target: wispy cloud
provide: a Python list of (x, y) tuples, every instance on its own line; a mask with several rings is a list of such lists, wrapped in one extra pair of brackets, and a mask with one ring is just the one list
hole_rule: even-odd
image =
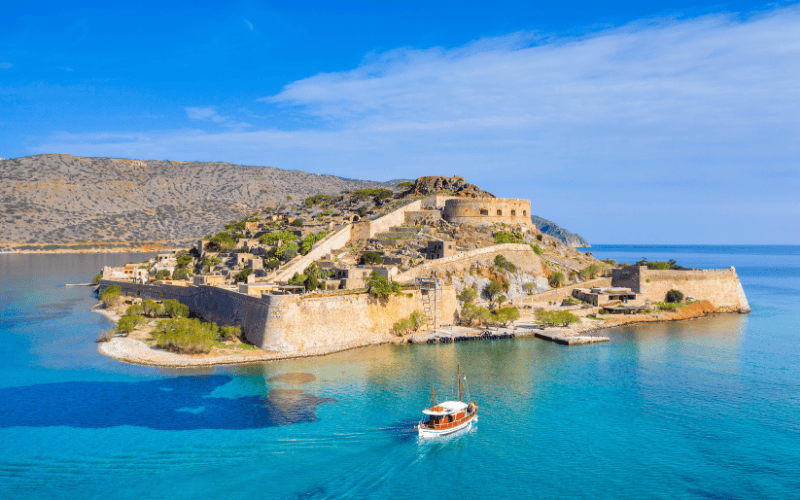
[(189, 119), (195, 120), (208, 121), (216, 123), (229, 128), (240, 129), (251, 127), (251, 124), (235, 121), (227, 117), (222, 116), (217, 113), (217, 107), (210, 106), (208, 107), (188, 107), (184, 108)]
[(244, 18), (244, 22), (248, 28), (252, 31), (254, 30), (254, 26), (253, 25), (249, 20), (245, 19)]
[(9, 69), (13, 66), (11, 63), (5, 62), (0, 62), (0, 69)]
[[(664, 220), (668, 208), (702, 215), (717, 223), (727, 217), (726, 207), (745, 199), (755, 208), (748, 212), (777, 221), (800, 223), (800, 206), (787, 213), (769, 200), (794, 199), (800, 188), (797, 141), (800, 126), (800, 9), (784, 8), (753, 16), (717, 15), (685, 20), (651, 20), (578, 38), (537, 38), (528, 32), (488, 39), (455, 49), (399, 49), (369, 56), (359, 67), (346, 71), (320, 74), (288, 84), (280, 93), (261, 100), (285, 115), (293, 127), (221, 132), (185, 130), (154, 134), (127, 142), (137, 157), (155, 157), (154, 151), (170, 150), (170, 158), (224, 158), (231, 161), (328, 172), (367, 178), (413, 177), (432, 173), (465, 175), (471, 181), (508, 196), (533, 197), (538, 213), (578, 229), (587, 212), (600, 237), (617, 226), (621, 217), (639, 224), (641, 241), (663, 241), (665, 227), (652, 221)], [(116, 149), (87, 139), (69, 144), (53, 139), (36, 150), (70, 150), (85, 154), (115, 154)], [(231, 120), (212, 107), (186, 109), (190, 118), (230, 127)], [(300, 114), (309, 125), (300, 127), (290, 119)], [(730, 224), (738, 230), (743, 219)], [(620, 203), (630, 208), (620, 213)]]

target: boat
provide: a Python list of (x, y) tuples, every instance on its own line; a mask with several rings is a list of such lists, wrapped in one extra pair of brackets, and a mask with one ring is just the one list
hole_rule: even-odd
[(419, 438), (428, 438), (448, 435), (471, 427), (477, 420), (478, 407), (477, 402), (463, 403), (462, 398), (462, 390), (461, 383), (462, 379), (459, 362), (458, 367), (458, 386), (459, 396), (458, 401), (445, 401), (438, 404), (435, 403), (435, 392), (433, 387), (431, 393), (431, 407), (423, 410), (424, 417), (417, 426)]

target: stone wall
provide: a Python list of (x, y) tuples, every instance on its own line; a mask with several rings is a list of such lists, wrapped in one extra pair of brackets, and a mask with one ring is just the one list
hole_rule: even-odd
[(477, 249), (430, 261), (399, 274), (395, 277), (395, 281), (408, 283), (419, 277), (442, 277), (448, 272), (452, 274), (468, 271), (474, 262), (480, 260), (492, 262), (497, 255), (502, 255), (509, 261), (516, 265), (519, 270), (531, 274), (536, 277), (541, 277), (545, 276), (542, 266), (542, 259), (526, 244), (507, 243)]
[[(220, 325), (241, 327), (248, 341), (266, 350), (284, 352), (327, 350), (377, 342), (392, 337), (391, 328), (394, 323), (409, 316), (414, 310), (425, 311), (419, 290), (408, 291), (413, 297), (391, 295), (385, 299), (377, 299), (365, 293), (329, 296), (267, 295), (253, 297), (216, 287), (206, 285), (181, 287), (166, 285), (148, 285), (103, 280), (100, 285), (101, 290), (111, 285), (121, 285), (123, 295), (157, 300), (174, 299), (188, 306), (193, 313), (207, 321), (213, 321)], [(443, 294), (442, 315), (439, 320), (444, 324), (454, 323), (457, 313), (457, 301), (452, 287), (446, 287)]]
[[(573, 292), (576, 288), (606, 287), (611, 286), (611, 278), (599, 278), (572, 285), (546, 291), (538, 294), (530, 295), (509, 300), (505, 305), (510, 305), (516, 307), (530, 306), (532, 308), (546, 308), (553, 304), (560, 304), (563, 300), (572, 296)], [(521, 309), (520, 312), (524, 314), (526, 312)]]
[(532, 228), (530, 200), (520, 199), (486, 198), (465, 199), (461, 198), (445, 200), (443, 217), (448, 221), (454, 223), (463, 223), (473, 225), (489, 223), (523, 224)]
[[(331, 297), (270, 296), (269, 316), (264, 337), (247, 337), (251, 342), (268, 350), (285, 352), (318, 350), (338, 346), (343, 347), (378, 341), (392, 336), (391, 330), (394, 323), (411, 315), (415, 310), (424, 311), (420, 291), (414, 290), (411, 297), (393, 295), (383, 299), (377, 299), (365, 293)], [(454, 289), (446, 288), (443, 295), (443, 315), (440, 320), (445, 324), (455, 323), (457, 304)]]
[(333, 251), (341, 248), (347, 245), (351, 238), (352, 234), (352, 225), (346, 225), (333, 234), (329, 235), (321, 241), (316, 243), (310, 252), (291, 263), (286, 269), (280, 270), (274, 276), (274, 281), (287, 281), (297, 273), (302, 274), (314, 261), (319, 260), (324, 256)]
[(612, 272), (612, 286), (628, 287), (634, 291), (646, 293), (648, 299), (654, 302), (664, 301), (668, 291), (673, 289), (681, 291), (686, 297), (691, 297), (695, 300), (708, 301), (717, 307), (726, 310), (744, 312), (750, 312), (750, 307), (739, 279), (734, 268), (705, 270), (651, 270), (643, 266), (629, 266)]

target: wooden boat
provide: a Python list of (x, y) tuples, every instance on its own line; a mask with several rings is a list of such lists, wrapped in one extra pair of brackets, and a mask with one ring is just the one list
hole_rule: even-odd
[(476, 402), (464, 403), (462, 399), (461, 375), (459, 362), (458, 367), (458, 379), (459, 401), (445, 401), (436, 405), (435, 400), (435, 391), (431, 390), (432, 406), (423, 410), (424, 417), (417, 427), (420, 438), (436, 437), (451, 434), (461, 430), (470, 428), (477, 419), (478, 406)]

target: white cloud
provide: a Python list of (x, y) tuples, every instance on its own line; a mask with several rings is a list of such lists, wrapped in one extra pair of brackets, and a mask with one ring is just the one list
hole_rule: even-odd
[(245, 19), (244, 18), (244, 22), (248, 28), (252, 31), (254, 30), (254, 26), (253, 25), (249, 20)]
[(188, 118), (193, 120), (210, 121), (229, 128), (240, 129), (250, 127), (251, 125), (247, 123), (234, 121), (217, 113), (217, 108), (212, 106), (207, 107), (188, 107), (184, 108), (187, 113)]
[[(771, 203), (775, 199), (794, 200), (800, 187), (797, 144), (800, 128), (800, 9), (787, 7), (744, 19), (728, 14), (685, 20), (651, 20), (578, 38), (537, 38), (527, 33), (484, 40), (457, 49), (400, 49), (368, 57), (359, 67), (347, 71), (320, 74), (288, 84), (281, 92), (262, 101), (284, 112), (290, 127), (216, 133), (194, 130), (148, 133), (122, 142), (135, 157), (208, 158), (379, 179), (457, 173), (501, 196), (533, 197), (537, 214), (551, 218), (595, 241), (625, 242), (625, 227), (632, 226), (640, 242), (692, 242), (718, 234), (709, 241), (722, 243), (725, 234), (742, 243), (741, 224), (752, 224), (755, 241), (774, 241), (777, 227), (800, 226), (800, 206)], [(69, 150), (81, 154), (117, 155), (121, 145), (77, 139), (70, 144), (54, 139), (35, 150)], [(189, 118), (231, 127), (232, 120), (217, 113), (216, 107), (186, 108)], [(745, 200), (754, 208), (749, 223), (740, 213), (730, 219), (727, 208)], [(670, 228), (671, 214), (702, 214), (704, 220)], [(299, 115), (312, 125), (298, 126), (291, 118)]]
[(13, 66), (11, 63), (5, 62), (0, 62), (0, 69), (9, 69)]

